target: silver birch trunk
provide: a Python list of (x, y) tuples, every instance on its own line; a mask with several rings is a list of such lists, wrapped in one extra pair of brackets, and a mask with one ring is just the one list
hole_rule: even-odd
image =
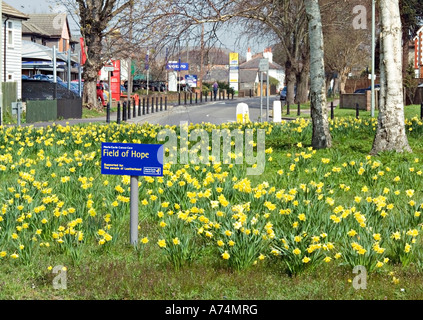
[(377, 131), (370, 154), (375, 154), (385, 151), (395, 151), (400, 152), (407, 151), (411, 152), (406, 133), (404, 115), (404, 102), (402, 68), (402, 31), (399, 6), (399, 0), (380, 0), (379, 3), (381, 36), (381, 43), (380, 66), (381, 71), (380, 82), (381, 86), (380, 93), (378, 123)]
[(324, 56), (324, 47), (322, 27), (321, 16), (318, 0), (305, 0), (305, 6), (309, 24), (310, 59), (310, 72), (311, 82), (310, 91), (311, 113), (313, 129), (312, 136), (312, 147), (316, 149), (329, 148), (332, 146), (332, 139), (330, 134), (327, 110), (325, 75)]

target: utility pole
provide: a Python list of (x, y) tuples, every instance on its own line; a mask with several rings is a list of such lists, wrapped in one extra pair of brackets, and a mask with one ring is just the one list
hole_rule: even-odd
[(200, 95), (203, 91), (202, 92), (203, 81), (203, 73), (204, 55), (204, 23), (202, 23), (201, 38), (200, 51), (200, 74), (199, 81)]
[[(133, 82), (132, 77), (131, 71), (132, 73), (132, 63), (131, 54), (130, 52), (129, 57), (127, 62), (128, 66), (127, 65), (128, 70), (127, 83), (128, 83), (127, 88), (127, 105), (130, 106), (129, 102), (131, 97), (133, 86), (132, 87)], [(130, 45), (132, 45), (132, 30), (133, 24), (132, 26), (133, 20), (132, 22), (133, 6), (131, 1), (130, 10), (130, 20), (129, 39)], [(110, 106), (112, 106), (111, 101), (112, 101), (112, 97), (110, 95)], [(135, 104), (134, 107), (135, 109)]]
[(375, 115), (375, 0), (372, 0), (372, 58), (371, 87), (371, 117), (373, 118)]
[[(3, 106), (3, 95), (2, 84), (2, 80), (1, 71), (0, 73), (0, 125), (3, 125), (3, 111), (4, 113)], [(0, 41), (0, 61), (3, 61), (3, 54), (2, 45), (3, 41)], [(2, 20), (2, 0), (0, 0), (0, 16)], [(2, 25), (3, 23), (1, 21), (0, 26), (0, 35), (4, 34), (3, 33), (2, 29)]]

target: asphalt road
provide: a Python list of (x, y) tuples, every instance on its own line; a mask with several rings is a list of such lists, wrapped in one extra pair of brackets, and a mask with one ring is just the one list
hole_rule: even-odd
[[(178, 125), (182, 122), (186, 122), (195, 124), (205, 122), (219, 125), (220, 124), (230, 122), (236, 122), (236, 108), (239, 103), (246, 103), (249, 108), (249, 116), (251, 121), (258, 121), (260, 116), (260, 97), (256, 98), (238, 98), (231, 100), (224, 100), (216, 101), (200, 104), (190, 104), (178, 106), (174, 106), (170, 111), (158, 113), (156, 117), (146, 120), (141, 117), (132, 119), (129, 121), (135, 123), (142, 123), (146, 121), (153, 124), (168, 125)], [(266, 121), (267, 101), (264, 97), (262, 104), (263, 119)], [(269, 110), (272, 110), (274, 101), (278, 100), (278, 96), (269, 97)]]

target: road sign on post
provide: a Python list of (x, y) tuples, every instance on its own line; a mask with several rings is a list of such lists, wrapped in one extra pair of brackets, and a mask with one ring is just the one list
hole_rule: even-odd
[(101, 148), (101, 174), (124, 175), (130, 175), (130, 243), (136, 246), (138, 243), (138, 199), (139, 195), (138, 184), (138, 176), (163, 176), (163, 146), (159, 144), (141, 144), (119, 143), (102, 143)]
[(269, 60), (267, 59), (260, 59), (259, 64), (259, 71), (262, 72), (267, 72), (269, 69)]

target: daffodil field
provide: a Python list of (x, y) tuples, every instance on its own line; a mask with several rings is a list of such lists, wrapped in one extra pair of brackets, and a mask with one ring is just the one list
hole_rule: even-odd
[[(306, 270), (318, 270), (324, 266), (364, 266), (368, 272), (383, 272), (395, 264), (404, 267), (414, 266), (421, 271), (423, 267), (422, 235), (423, 231), (423, 123), (415, 117), (406, 121), (410, 144), (414, 152), (409, 154), (386, 153), (379, 156), (368, 156), (378, 120), (360, 120), (352, 118), (338, 118), (330, 123), (335, 145), (329, 150), (313, 150), (309, 145), (311, 138), (311, 123), (305, 119), (279, 124), (268, 123), (226, 124), (219, 127), (230, 129), (264, 129), (266, 133), (266, 165), (263, 175), (246, 176), (246, 165), (230, 164), (164, 164), (164, 177), (139, 177), (139, 244), (131, 251), (142, 259), (150, 259), (145, 250), (157, 252), (157, 262), (170, 265), (176, 270), (182, 270), (190, 264), (213, 261), (232, 270), (241, 271), (267, 264), (275, 264), (287, 275), (300, 275)], [(101, 142), (158, 143), (156, 137), (162, 127), (154, 125), (89, 124), (84, 126), (69, 126), (53, 125), (45, 128), (27, 127), (0, 127), (0, 264), (29, 267), (35, 259), (66, 257), (69, 264), (82, 264), (93, 250), (107, 257), (120, 248), (129, 246), (129, 176), (100, 175)], [(189, 129), (201, 128), (210, 132), (218, 126), (210, 124), (190, 125)], [(180, 130), (175, 126), (167, 129)]]

